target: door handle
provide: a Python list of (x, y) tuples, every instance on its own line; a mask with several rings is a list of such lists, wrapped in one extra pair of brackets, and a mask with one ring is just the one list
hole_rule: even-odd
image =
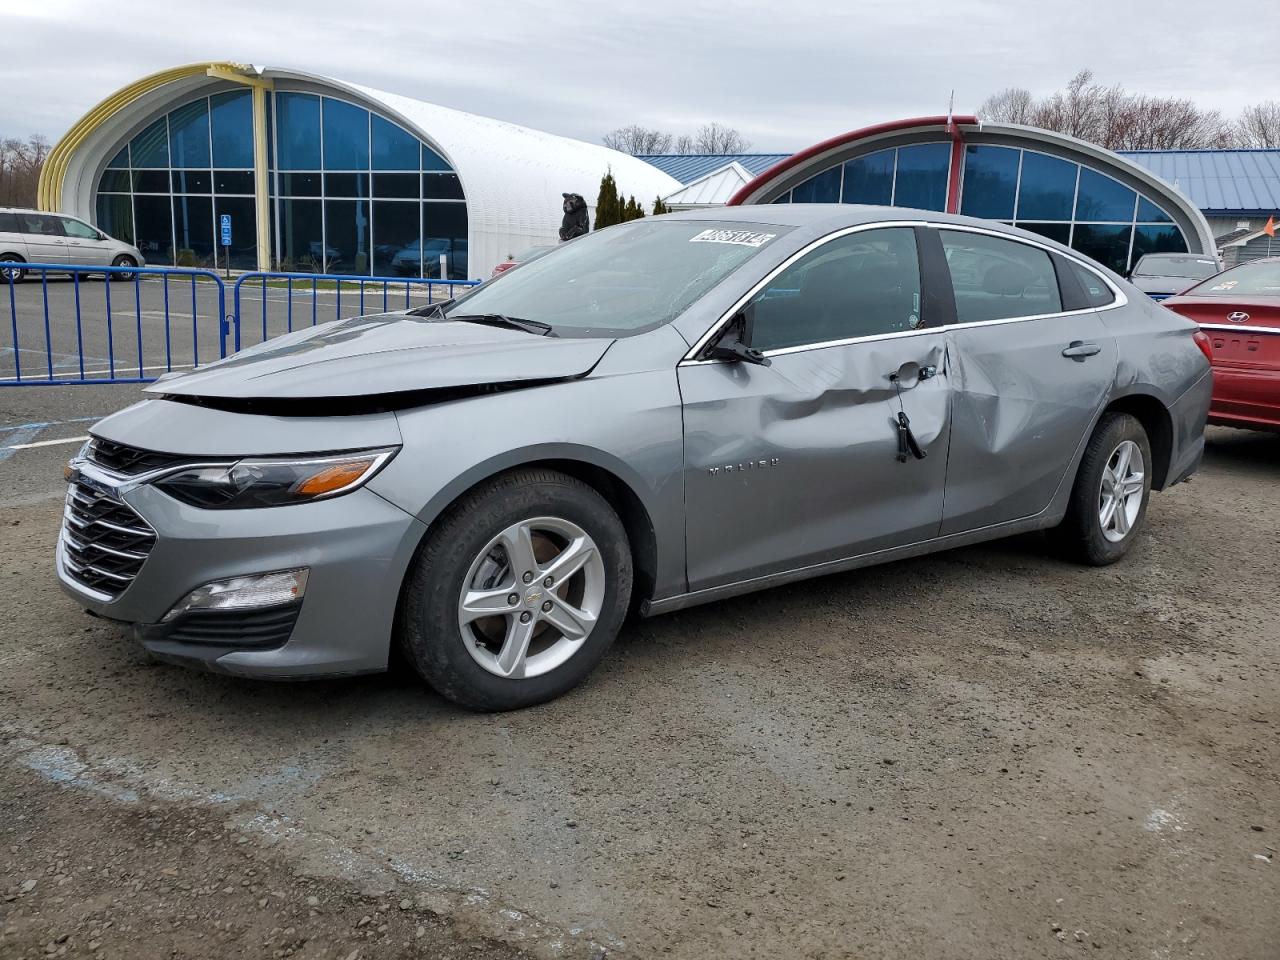
[(1096, 355), (1101, 352), (1101, 346), (1097, 343), (1078, 341), (1073, 341), (1071, 344), (1062, 350), (1062, 356), (1082, 363), (1088, 357)]
[(889, 381), (899, 388), (908, 388), (922, 382), (936, 377), (938, 373), (937, 365), (919, 365), (917, 374), (914, 382), (903, 383), (903, 370), (916, 364), (905, 364), (899, 369), (888, 374)]

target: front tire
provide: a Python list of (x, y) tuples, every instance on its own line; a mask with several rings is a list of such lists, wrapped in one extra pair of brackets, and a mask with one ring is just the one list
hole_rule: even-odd
[[(118, 255), (112, 262), (112, 267), (130, 268), (137, 267), (137, 263), (131, 256), (125, 255)], [(117, 281), (126, 282), (134, 280), (136, 274), (131, 272), (126, 273), (113, 273), (108, 275), (110, 280)]]
[(410, 661), (437, 693), (475, 710), (511, 710), (556, 698), (580, 683), (603, 658), (624, 621), (632, 589), (632, 559), (625, 529), (609, 503), (592, 487), (568, 475), (540, 468), (514, 471), (490, 480), (451, 506), (428, 534), (405, 581), (398, 617), (399, 643)]
[(1084, 452), (1065, 519), (1051, 534), (1059, 549), (1070, 558), (1089, 565), (1102, 566), (1116, 562), (1128, 552), (1143, 522), (1150, 498), (1152, 456), (1149, 439), (1143, 425), (1130, 414), (1109, 413), (1100, 421)]

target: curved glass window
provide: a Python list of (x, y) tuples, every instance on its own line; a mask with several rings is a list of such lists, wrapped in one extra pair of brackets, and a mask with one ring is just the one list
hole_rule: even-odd
[(772, 202), (842, 202), (901, 206), (940, 211), (945, 209), (950, 159), (950, 145), (946, 143), (931, 143), (888, 149), (850, 160), (844, 164), (819, 172)]
[(836, 203), (840, 201), (841, 185), (841, 167), (833, 167), (816, 175), (793, 189), (792, 203)]
[(966, 147), (961, 208), (961, 214), (997, 220), (1009, 220), (1013, 218), (1018, 182), (1020, 151), (1006, 147), (971, 145)]
[(210, 98), (210, 117), (212, 148), (212, 165), (216, 168), (253, 168), (252, 95), (247, 91), (215, 95)]
[(1137, 197), (1135, 192), (1112, 178), (1082, 166), (1076, 202), (1075, 219), (1079, 221), (1100, 222), (1133, 222)]
[(1074, 203), (1079, 166), (1073, 162), (1031, 151), (1023, 151), (1016, 218), (1025, 221), (1070, 221), (1073, 217)]
[(945, 210), (946, 206), (951, 147), (949, 143), (932, 143), (899, 148), (895, 181), (894, 205), (936, 211)]
[[(278, 267), (289, 271), (466, 278), (468, 274), (468, 217), (461, 180), (442, 156), (403, 127), (362, 107), (320, 94), (281, 91), (268, 101), (271, 250)], [(239, 88), (189, 101), (150, 123), (112, 156), (99, 180), (95, 206), (99, 226), (109, 234), (137, 244), (151, 263), (255, 270), (257, 249), (252, 93)], [(220, 217), (232, 217), (232, 247), (220, 247)]]
[(844, 165), (844, 176), (842, 202), (877, 205), (892, 205), (896, 150), (885, 150), (847, 161)]
[(171, 165), (177, 168), (201, 168), (208, 170), (211, 166), (209, 128), (209, 106), (206, 98), (188, 104), (168, 115)]
[[(978, 143), (965, 145), (959, 212), (1012, 224), (1076, 249), (1123, 275), (1144, 253), (1189, 251), (1184, 232), (1158, 203), (1104, 173), (1073, 161), (1020, 147)], [(884, 149), (847, 160), (841, 165), (821, 171), (769, 202), (830, 202), (838, 189), (840, 202), (880, 204), (940, 211), (946, 208), (951, 143), (939, 142)]]
[(276, 110), (276, 139), (279, 170), (317, 170), (321, 168), (320, 142), (320, 96), (291, 93), (278, 93), (274, 99)]

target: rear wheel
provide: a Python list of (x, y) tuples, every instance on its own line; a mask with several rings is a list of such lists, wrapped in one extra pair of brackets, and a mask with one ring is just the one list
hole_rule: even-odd
[(1141, 423), (1130, 414), (1112, 413), (1104, 416), (1090, 440), (1081, 462), (1066, 517), (1052, 533), (1059, 547), (1071, 558), (1092, 565), (1105, 565), (1116, 562), (1127, 553), (1144, 519), (1151, 492), (1151, 465), (1153, 461), (1148, 437)]
[[(131, 256), (125, 255), (118, 255), (112, 262), (112, 267), (127, 268), (132, 268), (137, 267), (137, 263)], [(136, 274), (131, 272), (122, 272), (109, 274), (110, 280), (123, 281), (131, 281), (135, 278)]]
[(625, 529), (608, 502), (590, 486), (559, 472), (538, 469), (512, 472), (488, 482), (451, 507), (426, 539), (405, 582), (399, 614), (399, 637), (403, 650), (425, 680), (442, 695), (472, 709), (507, 711), (556, 698), (583, 680), (604, 656), (623, 622), (632, 588), (632, 562)]
[(8, 253), (0, 253), (0, 281), (5, 282), (20, 283), (25, 279), (27, 270), (12, 265), (26, 262), (20, 255)]

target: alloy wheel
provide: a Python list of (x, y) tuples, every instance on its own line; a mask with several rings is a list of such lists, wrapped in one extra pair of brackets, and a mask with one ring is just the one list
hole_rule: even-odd
[(1128, 536), (1141, 510), (1145, 493), (1145, 461), (1140, 446), (1132, 440), (1124, 440), (1117, 446), (1108, 459), (1102, 475), (1098, 513), (1102, 534), (1109, 542), (1120, 542)]
[(562, 665), (581, 649), (603, 610), (606, 582), (604, 562), (594, 541), (581, 527), (561, 517), (537, 517), (512, 524), (493, 537), (469, 566), (458, 601), (458, 622), (465, 648), (483, 669), (502, 678), (521, 679), (542, 675)]

